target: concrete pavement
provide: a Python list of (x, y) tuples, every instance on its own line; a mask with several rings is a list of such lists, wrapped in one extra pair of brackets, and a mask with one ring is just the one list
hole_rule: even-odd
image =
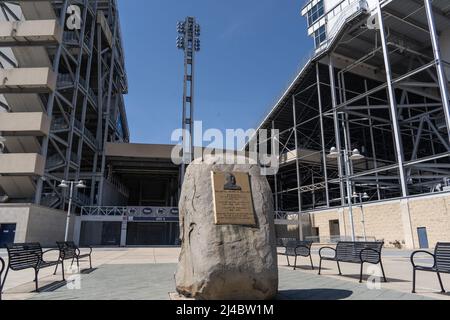
[[(173, 278), (179, 253), (179, 248), (100, 248), (94, 249), (93, 262), (94, 270), (84, 270), (79, 277), (69, 274), (67, 278), (81, 284), (80, 290), (69, 290), (66, 284), (61, 282), (61, 271), (54, 276), (53, 269), (42, 270), (40, 274), (40, 285), (43, 289), (41, 293), (34, 293), (33, 270), (10, 272), (4, 288), (4, 300), (44, 299), (121, 300), (159, 300), (168, 299), (168, 294), (175, 291)], [(386, 273), (389, 279), (388, 283), (381, 283), (381, 290), (370, 290), (365, 283), (359, 285), (359, 265), (342, 264), (343, 276), (338, 276), (336, 264), (328, 261), (324, 262), (322, 276), (317, 276), (317, 270), (311, 270), (308, 259), (303, 258), (298, 261), (299, 269), (295, 271), (288, 267), (284, 257), (279, 256), (280, 274), (280, 292), (279, 299), (329, 299), (333, 300), (348, 299), (364, 300), (385, 299), (450, 299), (450, 294), (441, 296), (436, 275), (431, 273), (419, 273), (417, 291), (417, 295), (411, 295), (412, 266), (409, 260), (410, 252), (397, 250), (385, 250), (383, 257)], [(313, 262), (317, 267), (319, 262), (317, 250), (313, 249)], [(450, 276), (443, 275), (444, 285), (450, 289)], [(88, 261), (81, 262), (81, 269), (88, 268)], [(46, 260), (57, 259), (52, 252)], [(431, 263), (430, 259), (420, 259), (421, 263)], [(1, 251), (0, 256), (5, 256), (5, 252)], [(75, 283), (68, 287), (77, 287)]]

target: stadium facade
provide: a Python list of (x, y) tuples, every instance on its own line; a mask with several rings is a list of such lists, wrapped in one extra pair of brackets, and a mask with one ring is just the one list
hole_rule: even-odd
[[(38, 241), (47, 246), (53, 246), (65, 236), (66, 213), (71, 193), (60, 187), (62, 181), (83, 181), (87, 188), (74, 190), (72, 211), (78, 215), (71, 218), (70, 237), (93, 245), (145, 244), (174, 243), (177, 236), (173, 221), (178, 219), (177, 211), (166, 207), (176, 207), (178, 178), (177, 168), (167, 162), (170, 155), (163, 146), (129, 145), (129, 132), (123, 96), (128, 89), (117, 0), (65, 0), (61, 1), (23, 0), (19, 1), (0, 1), (0, 133), (1, 139), (0, 170), (0, 245), (10, 242), (31, 242)], [(156, 222), (170, 220), (168, 225)], [(155, 233), (152, 237), (145, 235)]]
[(299, 237), (321, 242), (331, 242), (340, 239), (371, 239), (384, 240), (387, 246), (414, 248), (434, 246), (437, 241), (450, 241), (450, 157), (450, 115), (448, 81), (450, 74), (450, 3), (444, 0), (309, 0), (300, 13), (307, 19), (309, 35), (314, 39), (315, 49), (287, 89), (262, 122), (258, 129), (278, 129), (281, 153), (279, 174), (271, 178), (276, 208), (279, 237)]
[[(450, 115), (448, 81), (450, 77), (450, 6), (446, 0), (309, 0), (300, 11), (308, 22), (308, 34), (312, 36), (315, 48), (292, 82), (261, 123), (258, 129), (278, 129), (281, 148), (280, 169), (277, 175), (269, 177), (274, 194), (278, 237), (293, 237), (329, 243), (342, 239), (383, 239), (387, 246), (414, 248), (434, 246), (436, 241), (450, 241)], [(47, 247), (64, 238), (69, 192), (59, 187), (62, 181), (83, 181), (87, 188), (76, 189), (73, 198), (75, 216), (71, 218), (70, 237), (80, 244), (101, 245), (175, 245), (178, 240), (178, 203), (180, 180), (179, 167), (172, 163), (171, 154), (173, 146), (130, 144), (123, 94), (128, 93), (117, 0), (17, 0), (0, 2), (0, 111), (0, 246), (9, 242), (40, 242)]]

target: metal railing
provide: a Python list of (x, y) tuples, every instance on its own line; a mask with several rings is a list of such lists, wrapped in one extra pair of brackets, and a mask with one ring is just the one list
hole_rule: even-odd
[[(331, 236), (327, 237), (313, 236), (308, 236), (310, 237), (305, 237), (305, 240), (310, 241), (314, 243), (327, 244), (337, 244), (338, 242), (347, 241), (347, 242), (352, 241), (352, 237), (350, 236)], [(359, 236), (355, 238), (356, 243), (357, 242), (375, 242), (378, 240), (374, 237), (368, 237), (364, 238), (364, 237)]]
[(91, 206), (82, 207), (81, 216), (88, 216), (121, 217), (132, 216), (136, 217), (157, 216), (166, 216), (179, 217), (179, 212), (178, 208), (174, 207), (127, 207), (119, 206), (105, 207)]
[(126, 207), (83, 207), (81, 211), (81, 215), (84, 216), (126, 216), (128, 212), (128, 208)]

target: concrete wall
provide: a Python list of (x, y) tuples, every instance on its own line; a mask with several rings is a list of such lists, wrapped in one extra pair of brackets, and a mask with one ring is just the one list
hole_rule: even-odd
[[(45, 247), (56, 247), (56, 241), (64, 241), (66, 223), (67, 213), (59, 210), (55, 210), (39, 206), (31, 206), (27, 231), (26, 242), (38, 242)], [(72, 216), (69, 228), (69, 235), (68, 239), (73, 239), (73, 234), (74, 216)]]
[(20, 243), (26, 242), (26, 237), (28, 225), (28, 219), (30, 210), (30, 206), (18, 205), (0, 205), (0, 224), (16, 224), (15, 241), (13, 242)]
[(411, 218), (412, 227), (413, 241), (417, 246), (419, 242), (418, 237), (417, 228), (423, 227), (427, 227), (428, 239), (431, 246), (439, 242), (450, 242), (450, 195), (443, 197), (436, 196), (423, 199), (412, 199), (409, 203), (409, 210)]
[[(66, 213), (62, 211), (50, 209), (45, 207), (27, 204), (19, 204), (15, 205), (3, 204), (0, 207), (0, 224), (11, 224), (16, 223), (16, 233), (14, 242), (18, 243), (29, 242), (39, 242), (44, 247), (56, 247), (56, 241), (64, 241), (66, 218)], [(71, 219), (71, 223), (69, 229), (69, 239), (73, 239), (73, 225), (74, 219)]]
[[(374, 237), (378, 240), (384, 240), (387, 247), (394, 247), (396, 242), (401, 243), (403, 247), (412, 249), (419, 247), (419, 242), (417, 228), (426, 227), (430, 246), (433, 247), (438, 242), (450, 242), (450, 193), (442, 193), (440, 194), (410, 198), (409, 199), (388, 201), (380, 203), (367, 204), (363, 206), (365, 221), (366, 237)], [(333, 220), (339, 220), (340, 226), (341, 236), (351, 236), (351, 229), (348, 208), (338, 209), (311, 213), (312, 227), (319, 228), (319, 236), (325, 238), (330, 237), (329, 221)], [(363, 237), (362, 211), (360, 207), (353, 207), (353, 217), (356, 235), (358, 237)]]

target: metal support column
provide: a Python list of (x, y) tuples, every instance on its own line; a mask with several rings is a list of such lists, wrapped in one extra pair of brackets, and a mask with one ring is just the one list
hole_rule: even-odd
[(318, 98), (318, 103), (320, 118), (321, 135), (322, 153), (323, 162), (324, 170), (325, 192), (326, 192), (326, 201), (327, 207), (330, 207), (329, 186), (328, 181), (327, 156), (326, 158), (327, 153), (324, 132), (324, 127), (323, 110), (321, 93), (321, 89), (319, 68), (319, 64), (317, 62), (316, 67), (317, 90)]
[[(371, 144), (372, 154), (374, 169), (378, 169), (378, 162), (376, 153), (376, 149), (374, 136), (374, 132), (372, 114), (370, 108), (370, 99), (368, 95), (366, 98), (366, 104), (368, 108), (369, 123), (370, 137)], [(381, 200), (381, 197), (380, 186), (378, 178), (379, 174), (377, 173), (376, 172), (377, 182), (377, 194), (378, 200)], [(364, 83), (365, 90), (367, 93), (368, 89), (368, 86), (367, 81), (365, 78)]]
[(333, 111), (334, 127), (335, 131), (336, 147), (339, 153), (338, 162), (338, 168), (339, 172), (340, 184), (341, 202), (342, 206), (345, 206), (345, 194), (344, 183), (343, 179), (344, 175), (342, 164), (342, 160), (341, 151), (342, 150), (339, 126), (339, 122), (337, 110), (337, 102), (335, 82), (334, 64), (331, 55), (329, 58), (329, 71), (331, 94)]
[[(348, 204), (349, 216), (351, 231), (352, 241), (356, 241), (355, 227), (354, 222), (353, 211), (352, 194), (352, 184), (350, 179), (351, 173), (351, 162), (349, 154), (350, 150), (350, 147), (346, 138), (345, 137), (345, 142), (344, 159), (346, 175), (347, 198)], [(344, 137), (348, 136), (347, 135), (347, 126), (345, 120), (344, 116), (342, 120), (342, 125), (344, 133)]]
[(450, 139), (450, 99), (448, 85), (448, 80), (446, 76), (443, 63), (442, 64), (441, 54), (435, 22), (432, 6), (431, 0), (424, 0), (427, 16), (433, 50), (436, 66), (438, 77), (439, 86), (441, 94), (444, 111), (447, 127), (447, 138)]
[[(277, 171), (274, 175), (274, 184), (275, 198), (274, 196), (275, 204), (275, 212), (278, 212), (279, 210), (278, 193), (278, 173)], [(276, 129), (274, 120), (273, 122), (272, 120), (272, 129), (274, 130)]]
[(399, 167), (400, 183), (403, 197), (408, 197), (408, 191), (406, 182), (404, 162), (402, 143), (401, 139), (400, 130), (398, 119), (397, 104), (395, 96), (395, 90), (393, 86), (391, 67), (390, 62), (386, 36), (385, 31), (384, 22), (380, 2), (377, 0), (378, 17), (380, 28), (380, 33), (382, 45), (384, 60), (388, 92), (391, 117), (396, 149), (396, 154), (397, 160)]
[(294, 133), (295, 144), (296, 162), (297, 183), (298, 203), (299, 208), (298, 211), (298, 220), (299, 230), (300, 240), (304, 240), (303, 232), (302, 219), (302, 210), (301, 185), (300, 168), (300, 164), (298, 154), (298, 137), (297, 128), (296, 105), (296, 99), (294, 94), (293, 99), (293, 111), (294, 129), (293, 127)]
[[(64, 45), (64, 41), (60, 42), (57, 48), (52, 67), (54, 72), (58, 74), (63, 49)], [(44, 185), (44, 179), (40, 178), (37, 182), (36, 188), (35, 199), (35, 204), (39, 205), (41, 203), (42, 193)], [(50, 94), (47, 106), (47, 116), (52, 119), (55, 102), (56, 94), (56, 89)], [(66, 13), (68, 6), (68, 0), (64, 0), (61, 13), (59, 18), (59, 22), (61, 26), (65, 26)], [(41, 150), (41, 155), (46, 156), (48, 152), (49, 143), (50, 139), (50, 135), (46, 135), (43, 139)]]

